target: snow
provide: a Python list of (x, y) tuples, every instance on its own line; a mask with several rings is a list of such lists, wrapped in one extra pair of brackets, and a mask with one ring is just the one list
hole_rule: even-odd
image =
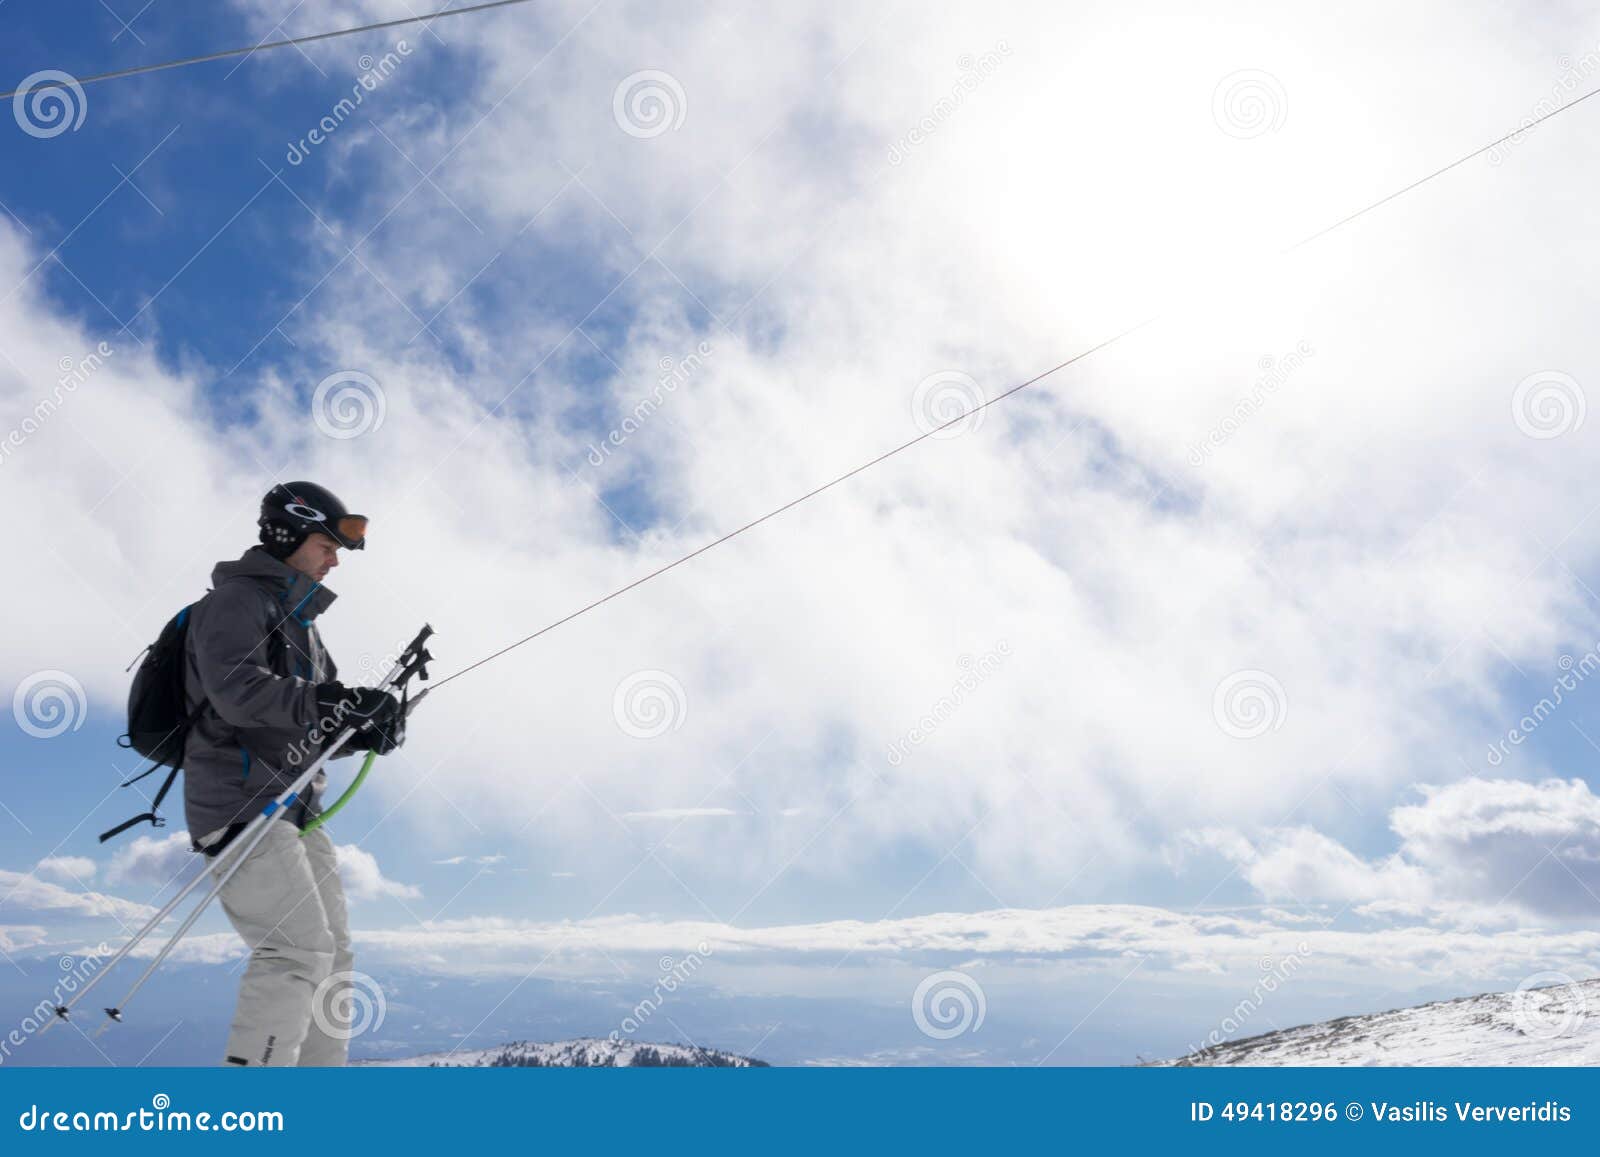
[(432, 1053), (401, 1059), (360, 1061), (356, 1064), (392, 1067), (765, 1067), (765, 1062), (716, 1050), (676, 1044), (651, 1043), (593, 1038), (551, 1042), (518, 1041), (482, 1049)]
[(1575, 1066), (1600, 1064), (1600, 979), (1479, 995), (1368, 1015), (1348, 1016), (1229, 1042), (1183, 1057), (1154, 1063), (1161, 1065), (1254, 1066)]

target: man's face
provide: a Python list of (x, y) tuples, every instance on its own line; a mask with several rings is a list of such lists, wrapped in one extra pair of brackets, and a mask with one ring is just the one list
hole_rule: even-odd
[(332, 537), (314, 531), (286, 560), (287, 564), (316, 581), (321, 582), (332, 568), (338, 565), (339, 544)]

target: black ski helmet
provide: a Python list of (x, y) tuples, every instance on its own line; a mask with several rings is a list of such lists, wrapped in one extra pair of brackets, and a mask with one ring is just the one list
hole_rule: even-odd
[(274, 486), (262, 500), (258, 522), (261, 543), (276, 557), (286, 558), (313, 532), (320, 532), (332, 538), (346, 549), (363, 550), (367, 516), (350, 513), (340, 499), (325, 488), (310, 482), (298, 481)]

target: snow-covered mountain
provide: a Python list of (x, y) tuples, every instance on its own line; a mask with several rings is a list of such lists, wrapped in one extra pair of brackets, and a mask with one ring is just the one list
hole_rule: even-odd
[(1600, 983), (1599, 979), (1467, 997), (1367, 1015), (1349, 1016), (1232, 1041), (1155, 1064), (1225, 1066), (1543, 1066), (1600, 1065)]
[(354, 1063), (393, 1067), (767, 1067), (767, 1062), (720, 1051), (676, 1044), (642, 1043), (595, 1038), (582, 1038), (555, 1042), (514, 1042), (482, 1049), (432, 1053), (401, 1059), (359, 1061)]

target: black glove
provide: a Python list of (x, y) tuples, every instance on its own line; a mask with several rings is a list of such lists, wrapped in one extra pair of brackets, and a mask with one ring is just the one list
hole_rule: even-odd
[(319, 720), (331, 722), (335, 729), (352, 724), (357, 730), (349, 743), (351, 749), (373, 751), (380, 755), (393, 751), (404, 742), (404, 721), (399, 700), (389, 693), (366, 687), (348, 687), (336, 681), (317, 685), (317, 701)]

